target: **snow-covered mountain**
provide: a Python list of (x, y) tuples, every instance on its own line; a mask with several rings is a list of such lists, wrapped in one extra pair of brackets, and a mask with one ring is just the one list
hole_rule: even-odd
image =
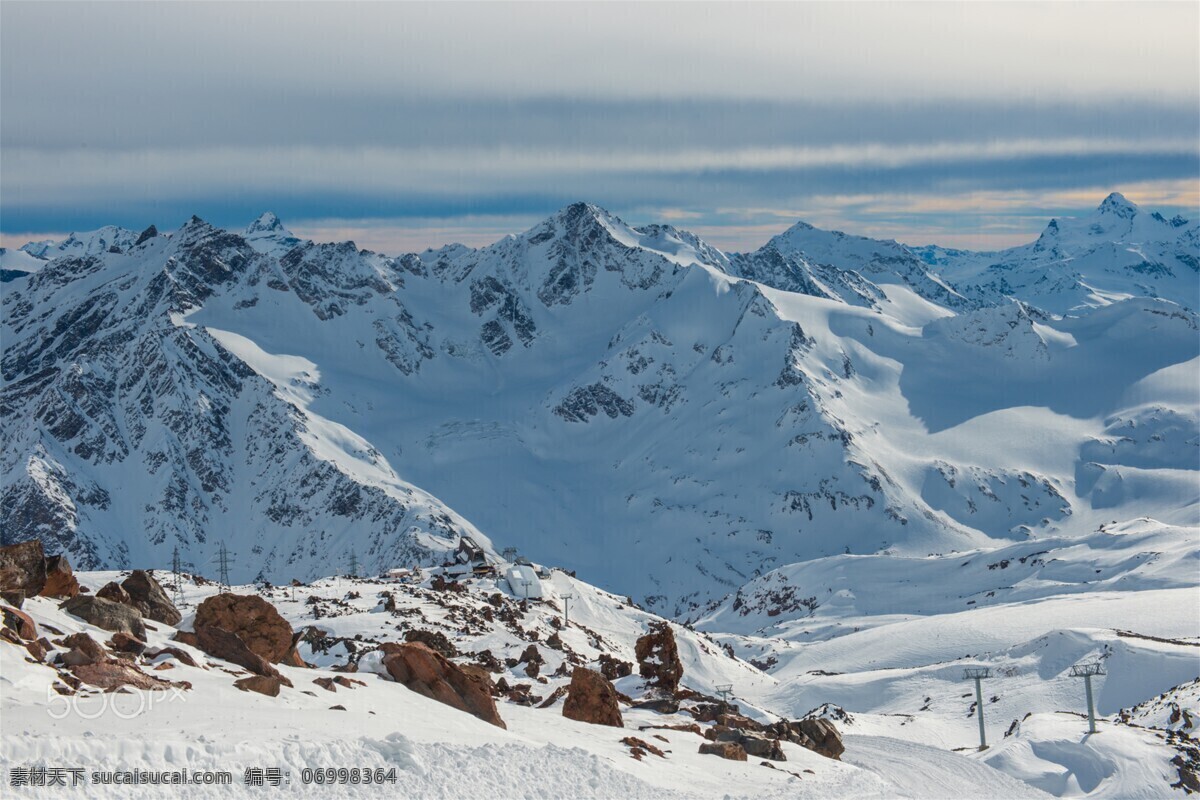
[(989, 305), (1004, 297), (1016, 298), (1053, 313), (1067, 313), (1079, 308), (1107, 304), (1130, 297), (1160, 297), (1194, 310), (1200, 301), (1196, 275), (1200, 269), (1200, 221), (1144, 212), (1119, 193), (1111, 193), (1091, 215), (1080, 218), (1051, 220), (1036, 242), (994, 253), (974, 253), (923, 247), (920, 254), (936, 273), (975, 301)]
[[(462, 532), (490, 537), (673, 615), (687, 614), (777, 567), (846, 552), (921, 555), (1089, 533), (1100, 523), (1149, 515), (1176, 525), (1196, 522), (1200, 394), (1195, 377), (1200, 348), (1195, 311), (1148, 291), (1071, 311), (953, 281), (951, 267), (931, 265), (903, 246), (796, 226), (752, 254), (728, 254), (670, 226), (632, 227), (602, 209), (580, 202), (517, 236), (477, 249), (455, 246), (392, 258), (340, 244), (300, 242), (270, 213), (236, 234), (193, 219), (170, 235), (141, 235), (119, 251), (56, 258), (37, 274), (5, 285), (3, 340), (4, 541), (42, 535), (88, 567), (167, 563), (175, 545), (199, 568), (224, 540), (237, 554), (235, 579), (314, 577), (353, 551), (373, 570), (433, 558)], [(1127, 228), (1105, 228), (1113, 238), (1141, 236), (1137, 213)], [(1175, 270), (1172, 286), (1199, 285), (1194, 271)]]

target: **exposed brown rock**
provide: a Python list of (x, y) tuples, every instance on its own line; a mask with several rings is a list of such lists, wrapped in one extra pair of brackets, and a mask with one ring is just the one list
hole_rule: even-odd
[(547, 708), (551, 706), (567, 694), (567, 687), (563, 686), (559, 686), (542, 702), (538, 706), (538, 708)]
[(405, 632), (405, 640), (409, 642), (421, 642), (447, 658), (453, 658), (460, 654), (454, 644), (442, 632), (422, 629), (411, 629)]
[(41, 541), (35, 539), (19, 543), (0, 547), (0, 591), (10, 592), (21, 591), (27, 597), (33, 597), (40, 594), (46, 582), (45, 559)]
[(328, 677), (319, 677), (312, 680), (312, 682), (325, 690), (331, 692), (336, 692), (337, 690), (333, 679)]
[(109, 646), (116, 651), (130, 653), (137, 655), (142, 654), (146, 648), (146, 643), (128, 634), (122, 632), (118, 632), (113, 634), (109, 643)]
[(631, 755), (638, 760), (647, 752), (651, 753), (661, 758), (666, 758), (665, 754), (663, 750), (637, 737), (627, 736), (620, 741), (631, 749)]
[(804, 745), (819, 754), (835, 760), (839, 760), (845, 749), (840, 733), (831, 721), (824, 719), (806, 719), (799, 722), (800, 731), (812, 741), (814, 746)]
[(23, 605), (26, 596), (23, 590), (17, 590), (13, 591), (0, 591), (0, 601), (14, 608), (20, 609)]
[(0, 617), (4, 625), (12, 629), (21, 640), (33, 641), (38, 638), (37, 626), (29, 615), (22, 611), (8, 606), (0, 606)]
[(309, 669), (310, 665), (304, 661), (299, 651), (299, 645), (312, 630), (311, 626), (297, 631), (293, 634), (291, 646), (289, 651), (280, 663), (290, 666)]
[(678, 689), (683, 672), (673, 631), (669, 624), (665, 622), (650, 622), (649, 632), (636, 641), (635, 651), (639, 667), (639, 673), (646, 681), (648, 686), (658, 690), (668, 696), (673, 696)]
[(96, 597), (127, 605), (132, 605), (132, 599), (128, 593), (121, 585), (114, 582), (109, 582), (96, 592)]
[(743, 750), (750, 756), (769, 759), (775, 761), (786, 761), (786, 757), (783, 752), (778, 739), (770, 738), (754, 732), (722, 726), (715, 726), (721, 730), (716, 737), (716, 742), (734, 742), (742, 746)]
[(254, 675), (234, 681), (234, 686), (243, 691), (251, 691), (272, 697), (278, 696), (284, 682), (279, 676), (263, 675)]
[(174, 640), (190, 646), (199, 648), (198, 638), (194, 632), (186, 631), (177, 631), (172, 638)]
[(601, 653), (599, 657), (599, 665), (601, 674), (608, 680), (613, 681), (632, 674), (632, 663), (616, 659), (607, 653)]
[(634, 708), (648, 710), (663, 714), (673, 714), (678, 712), (680, 708), (679, 701), (672, 698), (658, 699), (634, 703)]
[(148, 690), (169, 689), (174, 685), (190, 689), (190, 684), (182, 683), (176, 684), (148, 675), (130, 664), (119, 661), (109, 661), (76, 666), (71, 669), (74, 675), (83, 682), (109, 691), (125, 687)]
[(701, 744), (699, 748), (699, 753), (716, 755), (729, 760), (742, 761), (747, 761), (747, 754), (744, 748), (738, 743), (729, 741), (723, 742), (706, 742)]
[[(278, 671), (265, 659), (251, 650), (237, 634), (218, 627), (208, 626), (196, 629), (198, 647), (210, 655), (239, 665), (258, 675), (280, 677)], [(292, 685), (284, 679), (285, 684)]]
[(610, 682), (599, 673), (583, 667), (576, 667), (573, 672), (566, 700), (563, 706), (563, 717), (593, 724), (623, 727), (623, 720), (618, 703), (618, 693)]
[(63, 663), (70, 667), (106, 662), (108, 654), (106, 650), (86, 633), (76, 633), (64, 638), (63, 645), (70, 649), (62, 655)]
[(185, 651), (178, 648), (168, 646), (162, 648), (145, 650), (144, 655), (147, 659), (153, 660), (164, 654), (168, 654), (177, 660), (191, 667), (197, 667), (198, 665), (190, 654)]
[(729, 713), (724, 713), (717, 716), (716, 723), (728, 727), (743, 730), (751, 730), (755, 731), (762, 730), (764, 726), (760, 723), (754, 720), (739, 714)]
[(366, 682), (356, 679), (347, 678), (341, 675), (339, 675), (333, 678), (334, 683), (343, 687), (353, 689), (356, 685), (361, 686), (367, 686)]
[(289, 624), (270, 603), (257, 596), (224, 593), (209, 597), (200, 604), (196, 612), (194, 629), (199, 636), (202, 628), (210, 627), (219, 628), (237, 635), (251, 651), (271, 663), (281, 663), (292, 648), (293, 632)]
[(718, 701), (714, 703), (703, 703), (684, 709), (689, 713), (699, 722), (716, 722), (721, 715), (726, 714), (736, 714), (739, 709), (736, 705)]
[(132, 607), (94, 596), (80, 594), (60, 605), (60, 609), (108, 631), (122, 631), (133, 635), (139, 639), (146, 641), (146, 630), (139, 612)]
[(664, 725), (641, 726), (639, 730), (657, 729), (674, 730), (687, 732), (703, 736), (704, 733), (697, 723), (688, 723), (684, 724)]
[(43, 638), (43, 639), (25, 642), (24, 646), (31, 657), (38, 661), (44, 661), (49, 650), (49, 642)]
[(43, 596), (61, 598), (70, 598), (80, 594), (80, 585), (74, 575), (69, 561), (65, 555), (56, 555), (47, 558), (45, 563), (46, 575), (46, 581), (40, 593)]
[(183, 617), (171, 601), (162, 587), (148, 571), (135, 569), (130, 576), (122, 583), (122, 587), (130, 597), (133, 605), (140, 611), (145, 618), (173, 626), (178, 624)]
[(420, 694), (471, 714), (500, 728), (507, 728), (498, 712), (493, 698), (491, 681), (486, 671), (479, 668), (469, 671), (453, 663), (423, 643), (415, 642), (402, 644), (388, 643), (380, 648), (387, 652), (382, 663), (393, 679)]
[(765, 727), (763, 731), (767, 734), (781, 738), (838, 761), (845, 748), (839, 732), (831, 721), (823, 718), (811, 718), (799, 721), (790, 721), (782, 720)]

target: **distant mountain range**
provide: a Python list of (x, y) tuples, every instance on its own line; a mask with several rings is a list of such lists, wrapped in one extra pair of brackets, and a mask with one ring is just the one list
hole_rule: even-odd
[(85, 568), (166, 565), (177, 546), (192, 570), (207, 571), (220, 541), (236, 554), (234, 579), (316, 577), (354, 557), (372, 570), (441, 558), (463, 532), (568, 568), (668, 615), (688, 615), (776, 568), (809, 559), (849, 553), (922, 555), (1090, 533), (1102, 522), (1148, 516), (1173, 524), (1196, 524), (1200, 444), (1199, 223), (1146, 213), (1115, 193), (1086, 218), (1053, 220), (1035, 243), (995, 253), (919, 248), (796, 225), (752, 253), (724, 253), (690, 233), (659, 224), (635, 229), (597, 206), (575, 203), (523, 233), (477, 250), (459, 245), (395, 257), (297, 238), (271, 213), (235, 233), (193, 218), (176, 231), (106, 229), (1, 252), (3, 320), (0, 525), (5, 543), (37, 536)]

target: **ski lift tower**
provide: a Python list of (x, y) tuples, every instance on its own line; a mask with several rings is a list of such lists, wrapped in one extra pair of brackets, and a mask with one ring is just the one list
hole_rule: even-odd
[(725, 705), (729, 705), (729, 700), (732, 695), (733, 685), (731, 684), (724, 684), (714, 686), (716, 693), (721, 696), (722, 701)]
[(572, 593), (560, 595), (564, 602), (564, 627), (569, 627), (569, 613), (570, 601), (576, 596)]
[(1071, 667), (1070, 677), (1084, 677), (1088, 708), (1089, 734), (1096, 734), (1093, 693), (1091, 680), (1093, 676), (1106, 674), (1101, 662), (1097, 661), (1076, 664)]
[(977, 700), (976, 705), (978, 720), (980, 740), (979, 751), (987, 749), (984, 718), (984, 707), (981, 686), (982, 680), (991, 677), (989, 667), (969, 667), (964, 669), (963, 680), (974, 680)]

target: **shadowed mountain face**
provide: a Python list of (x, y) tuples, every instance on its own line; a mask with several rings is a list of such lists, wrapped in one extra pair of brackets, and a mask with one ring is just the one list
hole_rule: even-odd
[(297, 239), (270, 213), (236, 234), (193, 219), (174, 233), (121, 236), (117, 245), (89, 248), (96, 235), (72, 236), (81, 252), (43, 243), (38, 271), (4, 285), (2, 522), (5, 542), (40, 536), (86, 567), (167, 564), (174, 546), (201, 571), (223, 540), (237, 556), (234, 580), (325, 575), (351, 551), (371, 570), (440, 559), (461, 533), (516, 546), (533, 558), (575, 569), (666, 614), (685, 614), (777, 566), (844, 552), (944, 552), (1044, 534), (1094, 530), (1096, 520), (1143, 515), (1183, 522), (1194, 513), (1197, 454), (1196, 318), (1187, 299), (1197, 294), (1196, 224), (1146, 215), (1114, 195), (1088, 220), (1052, 223), (1038, 243), (997, 254), (937, 253), (797, 225), (752, 254), (726, 254), (669, 225), (634, 228), (596, 206), (575, 203), (524, 233), (478, 250), (459, 246), (394, 257)]

